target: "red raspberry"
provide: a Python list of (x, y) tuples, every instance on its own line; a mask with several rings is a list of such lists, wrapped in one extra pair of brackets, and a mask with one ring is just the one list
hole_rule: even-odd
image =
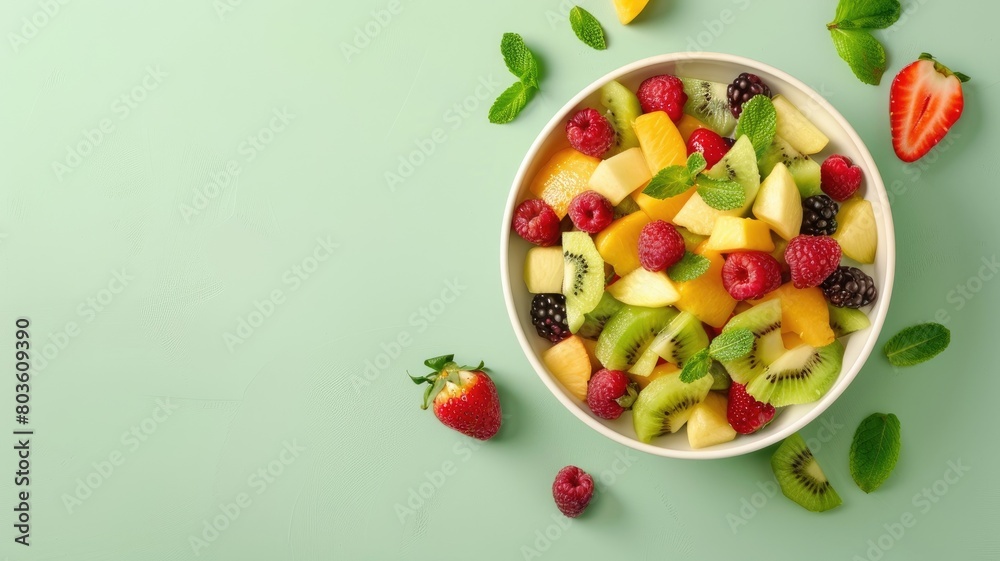
[(785, 259), (789, 266), (793, 284), (797, 288), (817, 287), (838, 268), (842, 254), (841, 249), (837, 241), (827, 236), (798, 235), (789, 242), (784, 254)]
[(568, 207), (568, 213), (573, 223), (579, 230), (590, 233), (597, 233), (604, 229), (614, 220), (614, 208), (607, 199), (595, 191), (586, 191), (579, 194), (573, 199)]
[(851, 197), (859, 188), (862, 181), (862, 170), (845, 156), (835, 154), (827, 158), (821, 166), (821, 185), (822, 191), (835, 200), (842, 202)]
[(695, 152), (700, 152), (705, 157), (708, 169), (712, 168), (724, 157), (731, 147), (731, 144), (725, 139), (710, 129), (699, 128), (692, 133), (687, 143), (687, 152), (689, 156)]
[(611, 123), (596, 110), (591, 108), (586, 108), (576, 113), (569, 121), (566, 126), (567, 137), (572, 147), (585, 154), (595, 157), (602, 157), (615, 141), (617, 133)]
[(778, 288), (782, 283), (781, 267), (775, 258), (769, 254), (757, 251), (739, 251), (728, 254), (722, 270), (722, 279), (724, 287), (735, 300), (756, 299)]
[(683, 114), (683, 108), (689, 98), (683, 89), (683, 84), (680, 79), (672, 75), (665, 74), (649, 78), (642, 82), (637, 91), (637, 95), (643, 112), (648, 113), (664, 110), (675, 124), (681, 119)]
[(656, 220), (643, 227), (638, 240), (639, 258), (642, 267), (650, 271), (658, 271), (663, 270), (677, 263), (683, 256), (685, 252), (684, 239), (673, 224), (660, 220)]
[(602, 418), (611, 420), (616, 419), (626, 410), (631, 408), (637, 396), (637, 385), (631, 382), (624, 372), (614, 370), (602, 369), (593, 375), (588, 384), (587, 403), (595, 415)]
[(517, 234), (526, 240), (540, 246), (551, 246), (557, 243), (561, 238), (560, 220), (552, 208), (541, 199), (530, 199), (521, 203), (515, 211), (512, 225)]
[(553, 497), (559, 510), (567, 517), (574, 518), (582, 514), (588, 505), (594, 493), (594, 482), (591, 476), (576, 466), (566, 466), (559, 471), (552, 486)]
[(762, 403), (757, 401), (747, 393), (744, 385), (733, 382), (729, 389), (727, 411), (727, 419), (732, 428), (741, 434), (751, 434), (762, 428), (772, 420), (776, 411), (773, 405)]

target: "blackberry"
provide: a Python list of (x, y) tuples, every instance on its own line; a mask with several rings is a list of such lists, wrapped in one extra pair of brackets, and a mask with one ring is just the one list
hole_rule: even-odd
[(556, 293), (538, 294), (534, 296), (531, 306), (531, 314), (532, 322), (536, 328), (538, 335), (554, 343), (558, 343), (571, 335), (567, 322), (566, 301), (564, 295)]
[(830, 197), (824, 194), (808, 197), (802, 201), (803, 215), (800, 233), (810, 235), (831, 235), (836, 232), (838, 225), (836, 218), (840, 205)]
[(729, 102), (730, 110), (734, 117), (739, 118), (741, 114), (743, 104), (752, 98), (757, 95), (764, 95), (770, 98), (771, 94), (770, 89), (757, 75), (743, 72), (727, 87), (727, 97)]
[(820, 285), (826, 297), (832, 305), (839, 307), (858, 308), (869, 305), (877, 299), (877, 289), (872, 278), (861, 270), (855, 267), (840, 266)]

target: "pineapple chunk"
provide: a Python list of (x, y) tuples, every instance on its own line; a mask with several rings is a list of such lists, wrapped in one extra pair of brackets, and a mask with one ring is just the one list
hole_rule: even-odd
[(832, 236), (840, 245), (844, 255), (861, 263), (868, 264), (874, 263), (877, 246), (877, 229), (873, 210), (871, 202), (856, 196), (843, 203), (837, 217), (838, 229)]
[(674, 374), (680, 371), (680, 368), (673, 364), (668, 362), (666, 362), (655, 367), (653, 371), (647, 376), (642, 376), (628, 372), (628, 377), (639, 386), (640, 390), (644, 389), (650, 383), (654, 380), (663, 376)]
[(663, 271), (653, 272), (639, 267), (606, 288), (609, 294), (624, 304), (653, 308), (666, 306), (672, 304), (678, 300), (680, 296), (673, 283)]
[(551, 293), (560, 293), (562, 289), (564, 272), (564, 258), (562, 248), (558, 245), (553, 247), (533, 247), (529, 249), (526, 256), (523, 274), (527, 290), (532, 294)]
[(785, 98), (779, 94), (772, 99), (777, 119), (776, 134), (786, 140), (793, 148), (805, 155), (815, 154), (823, 150), (829, 142), (829, 138), (824, 134), (793, 105)]
[(600, 163), (590, 178), (589, 187), (609, 200), (612, 205), (617, 205), (634, 191), (649, 181), (652, 177), (640, 147), (636, 147), (624, 151)]
[(728, 403), (727, 398), (720, 394), (711, 391), (705, 400), (695, 406), (687, 423), (687, 435), (691, 449), (698, 449), (731, 441), (735, 439), (737, 433), (730, 425), (727, 419), (727, 409)]
[(793, 177), (786, 166), (782, 163), (777, 163), (760, 187), (752, 211), (755, 217), (765, 222), (780, 236), (785, 240), (789, 240), (799, 234), (803, 215), (802, 202), (801, 196)]
[(774, 250), (774, 244), (770, 234), (770, 229), (767, 223), (756, 219), (727, 216), (718, 216), (713, 231), (704, 248), (726, 253), (739, 250), (770, 252)]
[(551, 347), (542, 353), (542, 360), (548, 370), (563, 386), (568, 392), (582, 401), (586, 400), (588, 383), (592, 373), (591, 359), (585, 345), (580, 337), (573, 335)]

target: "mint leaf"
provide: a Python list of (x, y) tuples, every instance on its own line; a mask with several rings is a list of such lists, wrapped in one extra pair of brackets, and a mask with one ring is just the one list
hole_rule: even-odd
[(762, 95), (756, 95), (743, 105), (742, 112), (735, 129), (734, 138), (739, 138), (744, 135), (748, 136), (759, 159), (770, 146), (776, 133), (776, 111), (769, 97)]
[(708, 206), (723, 211), (738, 209), (746, 203), (746, 193), (742, 185), (734, 181), (728, 180), (716, 180), (701, 174), (698, 179), (698, 188), (697, 192)]
[(838, 29), (830, 29), (830, 32), (840, 57), (848, 63), (855, 75), (864, 83), (878, 86), (886, 67), (886, 56), (883, 46), (868, 31), (855, 29)]
[(676, 196), (685, 192), (694, 185), (693, 177), (686, 166), (675, 165), (663, 169), (654, 176), (644, 189), (643, 193), (651, 197), (658, 199), (664, 199)]
[(707, 168), (707, 162), (702, 153), (698, 152), (693, 152), (688, 158), (686, 166), (692, 178), (696, 176)]
[(597, 50), (605, 50), (607, 47), (603, 29), (598, 20), (590, 13), (579, 6), (574, 6), (571, 10), (569, 16), (569, 21), (574, 32), (581, 41), (587, 45)]
[(523, 109), (527, 103), (530, 91), (528, 87), (522, 82), (516, 82), (501, 94), (496, 100), (489, 110), (489, 122), (496, 124), (503, 124), (511, 122)]
[(900, 420), (893, 414), (875, 413), (863, 420), (856, 430), (850, 449), (850, 469), (853, 479), (862, 491), (869, 493), (880, 487), (893, 471), (900, 453)]
[(712, 362), (709, 356), (709, 350), (706, 348), (697, 352), (688, 359), (685, 363), (680, 374), (680, 380), (685, 383), (691, 383), (707, 375), (708, 375)]
[(538, 88), (539, 67), (537, 59), (527, 46), (520, 35), (515, 33), (505, 33), (502, 38), (501, 45), (501, 50), (507, 69), (528, 87)]
[(746, 328), (738, 328), (725, 331), (712, 340), (709, 351), (710, 356), (716, 360), (724, 362), (739, 360), (749, 355), (753, 349), (755, 338), (753, 332)]
[(931, 359), (946, 349), (950, 342), (950, 331), (942, 325), (935, 323), (926, 323), (906, 328), (895, 335), (885, 344), (883, 351), (893, 366), (909, 366), (921, 363)]
[(828, 29), (861, 29), (866, 28), (883, 29), (889, 27), (899, 19), (901, 12), (901, 6), (899, 0), (839, 0), (834, 21), (827, 25)]
[(686, 251), (680, 261), (667, 269), (667, 274), (670, 279), (676, 282), (684, 282), (693, 280), (699, 277), (710, 269), (710, 261), (705, 257)]

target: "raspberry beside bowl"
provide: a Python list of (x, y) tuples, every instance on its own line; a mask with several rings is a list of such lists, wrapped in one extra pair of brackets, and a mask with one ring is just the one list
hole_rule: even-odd
[[(777, 442), (797, 431), (821, 414), (841, 395), (860, 370), (875, 345), (888, 309), (894, 276), (895, 248), (891, 214), (885, 188), (871, 155), (850, 124), (828, 103), (809, 87), (780, 70), (747, 58), (717, 53), (673, 53), (648, 58), (622, 67), (595, 81), (562, 107), (537, 137), (521, 164), (513, 182), (501, 230), (501, 278), (508, 314), (519, 342), (533, 368), (556, 398), (587, 425), (615, 441), (641, 451), (662, 456), (691, 459), (710, 459), (737, 456), (758, 450)], [(874, 264), (863, 268), (875, 281), (880, 297), (869, 314), (872, 325), (866, 330), (846, 337), (843, 367), (834, 385), (818, 402), (787, 407), (767, 427), (749, 436), (741, 436), (731, 442), (697, 450), (691, 449), (683, 432), (656, 438), (649, 445), (636, 439), (629, 413), (611, 422), (594, 416), (585, 403), (570, 394), (547, 370), (539, 356), (551, 343), (536, 335), (529, 313), (532, 296), (523, 283), (523, 262), (530, 245), (511, 231), (511, 221), (515, 206), (527, 196), (528, 185), (539, 168), (554, 152), (567, 146), (564, 130), (567, 119), (578, 109), (597, 106), (597, 90), (608, 81), (617, 80), (634, 90), (643, 79), (660, 74), (671, 74), (726, 83), (742, 72), (756, 73), (770, 86), (773, 94), (781, 94), (798, 107), (830, 138), (830, 145), (815, 157), (818, 161), (835, 152), (850, 157), (865, 173), (864, 195), (873, 205), (878, 233), (878, 246)]]

